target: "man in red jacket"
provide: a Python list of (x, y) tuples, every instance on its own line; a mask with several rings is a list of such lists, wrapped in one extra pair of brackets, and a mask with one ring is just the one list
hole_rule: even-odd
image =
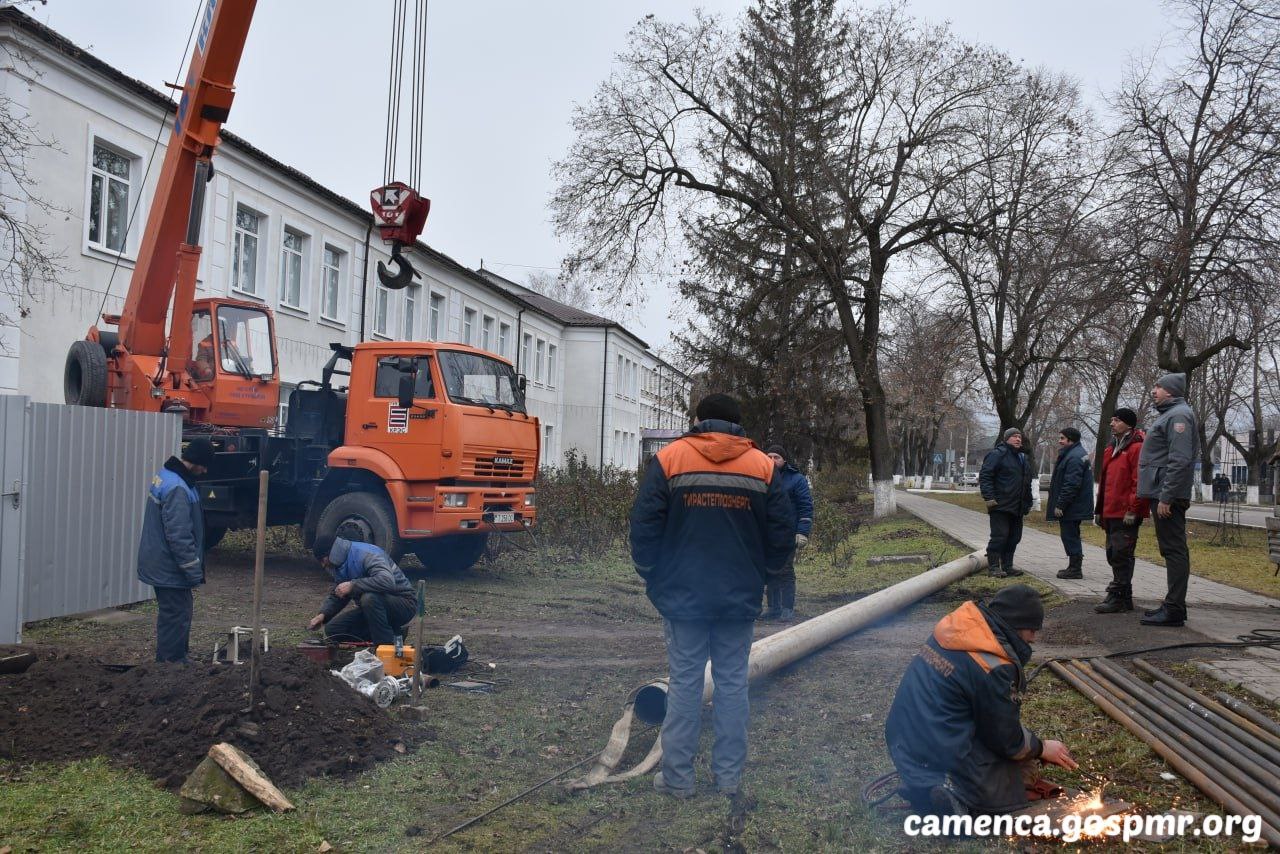
[(1149, 515), (1149, 501), (1137, 497), (1138, 462), (1145, 434), (1136, 428), (1137, 416), (1133, 409), (1118, 407), (1109, 422), (1114, 438), (1102, 454), (1102, 466), (1095, 507), (1095, 523), (1106, 531), (1106, 555), (1113, 572), (1113, 580), (1108, 586), (1106, 599), (1095, 607), (1095, 612), (1104, 614), (1133, 611), (1132, 581), (1139, 528), (1143, 519)]

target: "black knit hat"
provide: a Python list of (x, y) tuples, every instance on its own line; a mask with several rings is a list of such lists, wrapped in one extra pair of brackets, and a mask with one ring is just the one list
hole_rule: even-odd
[(1079, 443), (1081, 438), (1079, 430), (1073, 427), (1065, 427), (1059, 433), (1073, 443)]
[(1116, 409), (1112, 415), (1131, 427), (1136, 427), (1138, 420), (1136, 412), (1132, 409), (1123, 407)]
[(765, 454), (777, 454), (785, 460), (789, 460), (790, 456), (783, 445), (777, 443), (773, 443), (766, 446), (764, 450)]
[(203, 466), (207, 468), (212, 465), (215, 455), (215, 450), (210, 440), (202, 437), (191, 439), (182, 451), (181, 459), (190, 463)]
[(700, 421), (713, 420), (724, 420), (738, 425), (741, 421), (741, 411), (739, 403), (733, 398), (724, 394), (716, 393), (705, 396), (698, 404), (695, 411), (696, 418)]
[(997, 615), (1012, 628), (1038, 631), (1042, 629), (1044, 620), (1044, 607), (1039, 593), (1027, 584), (1015, 584), (1001, 589), (986, 604), (988, 609)]

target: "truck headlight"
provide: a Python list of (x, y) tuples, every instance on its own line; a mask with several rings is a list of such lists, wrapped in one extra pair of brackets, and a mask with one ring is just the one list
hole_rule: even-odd
[(467, 504), (467, 493), (443, 493), (443, 506), (448, 507), (465, 507)]
[(523, 503), (525, 507), (530, 507), (534, 506), (535, 502), (535, 494), (531, 492), (525, 494)]

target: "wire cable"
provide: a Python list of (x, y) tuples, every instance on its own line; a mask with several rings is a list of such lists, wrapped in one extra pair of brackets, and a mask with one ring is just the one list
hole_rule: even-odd
[[(1280, 629), (1256, 628), (1245, 634), (1238, 635), (1236, 641), (1206, 641), (1178, 643), (1132, 650), (1121, 651), (1090, 657), (1107, 659), (1134, 656), (1148, 653), (1181, 649), (1202, 648), (1243, 649), (1258, 647), (1280, 648)], [(1028, 684), (1046, 667), (1052, 662), (1063, 663), (1073, 661), (1077, 657), (1061, 657), (1050, 659), (1039, 664), (1029, 673), (1026, 680)]]
[[(166, 128), (170, 112), (177, 107), (171, 104), (162, 117), (158, 128), (142, 179), (131, 210), (126, 221), (123, 246), (127, 246), (128, 237), (140, 206), (142, 197), (141, 188), (145, 186), (154, 162), (156, 152), (161, 138)], [(182, 69), (186, 66), (188, 54), (204, 5), (204, 0), (197, 0), (196, 7), (187, 41), (174, 80), (182, 80)], [(100, 319), (105, 307), (123, 252), (116, 252), (108, 283), (103, 293), (103, 298), (97, 315)], [(102, 203), (105, 208), (105, 193)]]

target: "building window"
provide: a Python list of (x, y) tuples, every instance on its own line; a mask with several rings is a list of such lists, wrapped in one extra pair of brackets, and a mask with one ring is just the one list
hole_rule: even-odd
[(544, 434), (542, 446), (544, 464), (548, 463), (554, 456), (554, 448), (553, 444), (554, 434), (554, 429), (552, 425), (544, 425)]
[(444, 310), (444, 296), (438, 294), (432, 293), (429, 298), (428, 335), (429, 339), (435, 341), (440, 339), (440, 334), (442, 318)]
[(285, 428), (287, 424), (289, 411), (289, 403), (290, 393), (296, 387), (291, 385), (282, 383), (280, 387), (277, 422), (275, 426), (279, 429)]
[(498, 354), (508, 359), (510, 355), (508, 349), (511, 329), (510, 325), (506, 323), (500, 323), (498, 335)]
[(544, 381), (545, 376), (544, 372), (545, 352), (545, 348), (546, 342), (540, 338), (536, 340), (535, 357), (535, 381), (540, 383)]
[(304, 306), (303, 268), (307, 238), (303, 234), (287, 227), (284, 231), (281, 253), (280, 300), (282, 305), (301, 310)]
[(332, 321), (339, 322), (341, 284), (345, 263), (345, 253), (327, 244), (324, 248), (324, 254), (322, 272), (322, 284), (323, 288), (321, 312), (322, 317)]
[(133, 159), (96, 142), (93, 147), (88, 225), (89, 233), (88, 242), (96, 247), (122, 253), (126, 249), (129, 202), (131, 195), (131, 180), (134, 169)]
[(474, 329), (476, 317), (476, 310), (468, 308), (464, 309), (463, 324), (463, 343), (474, 346)]
[(414, 287), (405, 288), (404, 318), (403, 327), (403, 340), (410, 341), (414, 340), (415, 333), (416, 307), (416, 297)]
[(379, 284), (375, 289), (373, 333), (384, 336), (388, 336), (389, 304), (389, 291)]
[(547, 358), (546, 381), (548, 386), (554, 388), (556, 384), (557, 375), (556, 374), (557, 346), (553, 344), (548, 344), (547, 349)]
[(616, 368), (614, 381), (615, 389), (615, 396), (620, 398), (624, 396), (625, 392), (624, 384), (625, 380), (625, 361), (623, 355), (617, 355)]
[(530, 364), (532, 348), (532, 334), (524, 333), (522, 341), (522, 348), (520, 366), (520, 370), (527, 374), (531, 371)]
[(482, 322), (482, 340), (481, 349), (492, 352), (494, 343), (494, 327), (495, 321), (493, 317), (488, 316), (484, 316)]
[(258, 277), (259, 273), (258, 252), (259, 237), (264, 217), (260, 214), (238, 204), (236, 210), (233, 254), (232, 289), (252, 296), (258, 294)]

